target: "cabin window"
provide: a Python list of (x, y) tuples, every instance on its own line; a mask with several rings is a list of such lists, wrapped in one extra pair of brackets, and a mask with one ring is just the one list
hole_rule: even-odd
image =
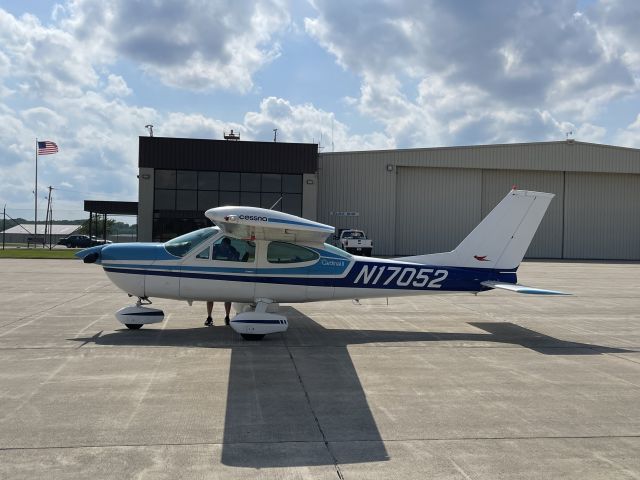
[(255, 242), (248, 241), (227, 237), (223, 237), (216, 241), (213, 246), (212, 260), (219, 261), (252, 262), (255, 260)]
[(198, 254), (196, 257), (198, 259), (203, 259), (208, 260), (210, 257), (210, 247), (207, 247), (199, 253)]
[(211, 227), (197, 230), (175, 238), (169, 241), (164, 244), (165, 249), (171, 254), (178, 257), (183, 257), (192, 250), (199, 245), (205, 240), (211, 237), (219, 231), (217, 228)]
[(267, 254), (267, 259), (269, 263), (277, 263), (281, 264), (286, 263), (299, 263), (313, 261), (318, 259), (319, 255), (315, 252), (307, 248), (293, 244), (281, 242), (272, 242), (268, 245)]

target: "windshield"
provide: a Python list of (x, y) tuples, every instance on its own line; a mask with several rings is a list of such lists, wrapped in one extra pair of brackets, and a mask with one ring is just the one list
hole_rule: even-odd
[(188, 233), (170, 240), (164, 244), (165, 249), (171, 254), (178, 257), (183, 257), (202, 242), (216, 234), (219, 230), (214, 227), (208, 227)]

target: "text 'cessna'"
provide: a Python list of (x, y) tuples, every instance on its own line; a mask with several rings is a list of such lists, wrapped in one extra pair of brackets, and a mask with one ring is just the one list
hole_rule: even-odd
[(513, 189), (453, 251), (391, 259), (379, 259), (356, 256), (324, 243), (334, 232), (333, 227), (288, 214), (259, 208), (228, 206), (206, 210), (205, 215), (216, 225), (186, 234), (164, 243), (137, 243), (102, 245), (80, 251), (76, 254), (87, 263), (99, 263), (112, 282), (129, 295), (138, 297), (137, 305), (123, 308), (116, 313), (117, 319), (131, 329), (138, 329), (144, 324), (162, 322), (164, 315), (163, 311), (145, 306), (151, 297), (195, 301), (216, 301), (233, 302), (236, 313), (229, 325), (246, 339), (259, 340), (266, 334), (287, 331), (287, 318), (276, 313), (279, 303), (288, 303), (459, 292), (477, 293), (497, 288), (527, 294), (563, 294), (555, 291), (527, 287), (517, 283), (516, 271), (554, 195)]

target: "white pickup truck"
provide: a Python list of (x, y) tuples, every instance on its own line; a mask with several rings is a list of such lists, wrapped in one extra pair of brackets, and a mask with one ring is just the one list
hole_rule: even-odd
[(338, 247), (350, 253), (366, 256), (371, 256), (373, 247), (372, 240), (367, 238), (365, 234), (362, 230), (348, 229), (344, 229), (339, 232), (338, 243)]

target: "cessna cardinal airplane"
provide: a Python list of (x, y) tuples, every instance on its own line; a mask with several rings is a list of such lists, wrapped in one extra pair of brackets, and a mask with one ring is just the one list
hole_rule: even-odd
[(287, 331), (288, 325), (286, 317), (277, 313), (279, 303), (289, 303), (460, 292), (476, 293), (496, 289), (528, 294), (564, 294), (557, 291), (527, 287), (517, 283), (516, 271), (554, 195), (513, 189), (452, 252), (387, 259), (354, 256), (325, 243), (328, 236), (334, 233), (333, 227), (288, 214), (259, 208), (228, 206), (209, 209), (204, 213), (216, 226), (205, 228), (180, 236), (165, 243), (137, 243), (100, 245), (76, 253), (86, 263), (100, 264), (112, 282), (129, 295), (139, 297), (136, 305), (123, 308), (116, 313), (116, 318), (130, 329), (137, 329), (146, 324), (161, 322), (165, 316), (162, 310), (147, 307), (150, 297), (195, 301), (232, 301), (237, 314), (230, 322), (230, 326), (247, 340), (260, 340), (267, 334)]

